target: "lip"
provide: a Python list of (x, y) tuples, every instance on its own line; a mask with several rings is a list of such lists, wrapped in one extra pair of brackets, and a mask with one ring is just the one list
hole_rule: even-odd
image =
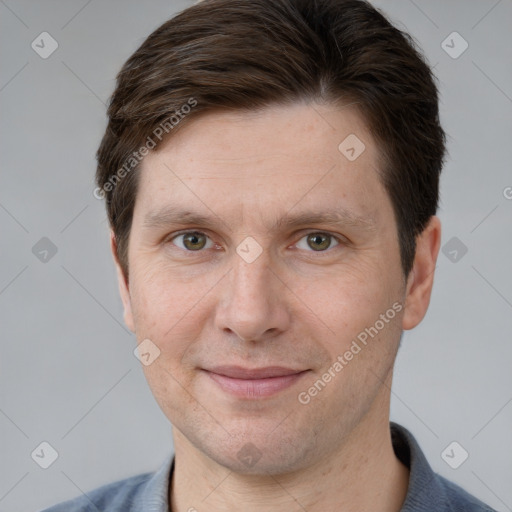
[(309, 370), (300, 370), (276, 366), (262, 368), (250, 369), (237, 366), (219, 366), (206, 370), (202, 370), (224, 391), (239, 398), (254, 399), (263, 398), (271, 396), (291, 386), (304, 376)]

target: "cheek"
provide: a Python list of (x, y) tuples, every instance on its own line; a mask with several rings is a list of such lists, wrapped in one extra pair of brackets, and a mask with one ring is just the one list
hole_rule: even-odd
[(304, 311), (297, 318), (303, 318), (306, 310), (315, 314), (310, 318), (316, 318), (316, 323), (323, 327), (325, 333), (338, 350), (353, 339), (361, 330), (372, 325), (379, 319), (379, 315), (384, 313), (401, 297), (396, 282), (389, 278), (389, 273), (382, 272), (377, 265), (371, 263), (358, 261), (357, 264), (340, 267), (328, 273), (324, 273), (313, 278), (307, 276), (295, 277), (294, 293), (302, 303), (299, 307)]
[(200, 300), (205, 293), (198, 288), (194, 278), (189, 284), (173, 278), (163, 271), (140, 273), (134, 277), (131, 287), (133, 311), (138, 342), (148, 338), (158, 347), (159, 355), (150, 365), (142, 366), (145, 377), (157, 402), (168, 417), (174, 418), (193, 413), (198, 404), (191, 394), (183, 391), (192, 389), (192, 369), (188, 363), (187, 355), (200, 335), (200, 325), (205, 320), (201, 316), (206, 303)]
[(160, 348), (162, 360), (181, 359), (190, 342), (197, 337), (199, 330), (201, 313), (204, 309), (204, 297), (210, 286), (202, 280), (192, 279), (188, 282), (173, 277), (168, 272), (157, 270), (149, 272), (135, 274), (130, 287), (135, 327), (139, 341), (146, 338), (151, 339)]

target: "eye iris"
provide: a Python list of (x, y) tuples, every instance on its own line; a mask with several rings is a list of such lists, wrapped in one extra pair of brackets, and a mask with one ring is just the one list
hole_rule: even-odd
[(325, 249), (329, 247), (330, 243), (330, 238), (331, 237), (317, 233), (308, 235), (308, 244), (313, 250), (317, 251)]
[(186, 248), (192, 250), (202, 249), (205, 245), (206, 241), (204, 235), (197, 233), (190, 233), (183, 236), (183, 242)]

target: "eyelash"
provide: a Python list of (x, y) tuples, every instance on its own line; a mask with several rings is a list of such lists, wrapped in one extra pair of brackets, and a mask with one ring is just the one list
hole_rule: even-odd
[[(341, 238), (334, 235), (328, 232), (320, 231), (311, 231), (304, 234), (299, 240), (299, 242), (305, 238), (313, 234), (318, 235), (323, 235), (329, 237), (338, 243), (332, 247), (330, 245), (326, 250), (320, 251), (315, 251), (312, 249), (306, 252), (318, 254), (324, 254), (329, 252), (336, 247), (345, 243)], [(195, 234), (202, 235), (208, 238), (209, 242), (212, 239), (205, 233), (200, 231), (194, 230), (189, 230), (175, 233), (167, 239), (167, 243), (173, 242), (177, 238), (184, 235), (191, 234)], [(199, 253), (204, 252), (205, 247), (197, 251), (193, 251), (175, 246), (182, 251), (190, 253)]]

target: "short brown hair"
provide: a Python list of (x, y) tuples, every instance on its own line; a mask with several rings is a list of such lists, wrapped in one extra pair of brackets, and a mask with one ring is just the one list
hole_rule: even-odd
[[(164, 138), (151, 137), (161, 126), (166, 126), (167, 139), (178, 128), (203, 112), (218, 110), (252, 110), (275, 104), (287, 104), (305, 100), (337, 103), (348, 98), (355, 103), (378, 146), (381, 158), (380, 176), (393, 205), (398, 230), (402, 268), (406, 277), (412, 268), (417, 237), (437, 210), (439, 181), (445, 153), (445, 134), (439, 122), (438, 92), (432, 72), (410, 35), (396, 28), (373, 6), (362, 0), (206, 0), (185, 10), (156, 29), (126, 62), (117, 76), (117, 83), (108, 108), (108, 125), (97, 153), (98, 164), (96, 178), (98, 189), (106, 200), (109, 221), (116, 238), (120, 263), (127, 277), (128, 273), (127, 249), (137, 189), (138, 162), (133, 155), (152, 139), (157, 147)], [(195, 101), (187, 116), (180, 115), (180, 124), (168, 124), (170, 116), (182, 114), (182, 107)]]

